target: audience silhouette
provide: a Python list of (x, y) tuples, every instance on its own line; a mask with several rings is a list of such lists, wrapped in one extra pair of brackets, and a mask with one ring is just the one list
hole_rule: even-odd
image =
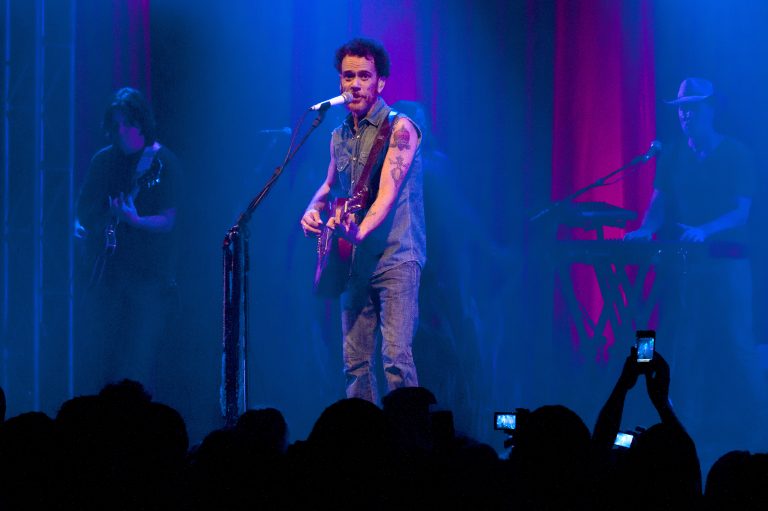
[(713, 465), (707, 477), (705, 493), (706, 511), (733, 510), (737, 509), (745, 511), (761, 510), (765, 509), (768, 502), (768, 453), (751, 454), (747, 451), (731, 451), (720, 457)]
[[(649, 362), (638, 362), (636, 349), (632, 347), (615, 386), (599, 415), (593, 434), (593, 443), (601, 471), (598, 479), (606, 483), (601, 492), (600, 507), (614, 508), (619, 501), (622, 509), (652, 510), (657, 509), (694, 509), (700, 505), (701, 495), (701, 471), (695, 445), (676, 415), (669, 400), (670, 368), (663, 356), (657, 351)], [(639, 433), (625, 455), (613, 456), (613, 445), (620, 426), (626, 395), (635, 385), (640, 375), (645, 377), (648, 397), (659, 415), (661, 422)]]
[(592, 470), (590, 430), (575, 412), (561, 405), (547, 405), (526, 414), (518, 413), (518, 424), (513, 434), (514, 446), (509, 456), (511, 483), (519, 506), (525, 509), (560, 510), (589, 508)]
[[(397, 389), (383, 398), (381, 408), (362, 399), (343, 399), (325, 408), (306, 439), (289, 442), (288, 426), (281, 412), (274, 408), (247, 410), (233, 427), (214, 430), (190, 449), (185, 423), (177, 410), (154, 401), (139, 382), (127, 380), (105, 386), (98, 395), (78, 396), (63, 403), (55, 418), (33, 411), (0, 421), (0, 509), (180, 509), (185, 510), (238, 509), (329, 508), (362, 501), (366, 508), (379, 509), (404, 506), (414, 508), (559, 510), (578, 509), (658, 510), (662, 509), (763, 510), (768, 504), (768, 454), (733, 451), (724, 454), (710, 469), (704, 494), (696, 447), (669, 403), (670, 367), (658, 351), (649, 363), (638, 362), (632, 349), (591, 433), (577, 413), (561, 405), (545, 405), (532, 411), (517, 409), (517, 428), (507, 431), (511, 448), (504, 460), (490, 447), (455, 430), (452, 411), (440, 409), (436, 395), (422, 387)], [(613, 445), (621, 424), (626, 397), (642, 375), (648, 396), (661, 422), (633, 432), (634, 439), (628, 448)]]

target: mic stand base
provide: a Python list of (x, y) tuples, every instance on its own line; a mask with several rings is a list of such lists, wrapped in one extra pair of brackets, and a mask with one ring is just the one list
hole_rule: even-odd
[(239, 417), (247, 408), (247, 347), (249, 339), (248, 316), (248, 281), (249, 265), (248, 234), (247, 225), (255, 210), (265, 198), (280, 176), (285, 168), (312, 133), (324, 119), (327, 108), (319, 111), (310, 128), (295, 149), (289, 153), (282, 165), (277, 167), (261, 191), (251, 201), (248, 206), (239, 216), (234, 226), (229, 229), (223, 241), (223, 329), (222, 350), (222, 375), (220, 391), (220, 403), (225, 426), (230, 427), (235, 425)]

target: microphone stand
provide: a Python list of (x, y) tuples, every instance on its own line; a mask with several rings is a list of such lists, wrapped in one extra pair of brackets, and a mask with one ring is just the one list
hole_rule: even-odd
[(534, 221), (546, 215), (560, 207), (565, 203), (568, 202), (590, 190), (605, 185), (607, 180), (619, 173), (646, 162), (652, 158), (653, 154), (649, 152), (636, 157), (628, 163), (624, 165), (584, 187), (553, 203), (549, 206), (543, 209), (529, 218), (529, 221)]
[(223, 303), (222, 380), (220, 390), (220, 404), (226, 427), (234, 426), (240, 415), (247, 409), (247, 350), (249, 329), (248, 316), (248, 275), (250, 267), (248, 246), (249, 236), (247, 225), (256, 209), (266, 197), (286, 167), (311, 134), (324, 119), (330, 104), (321, 108), (310, 128), (293, 151), (289, 152), (282, 164), (277, 167), (261, 191), (251, 201), (248, 206), (239, 216), (235, 224), (227, 231), (223, 243)]

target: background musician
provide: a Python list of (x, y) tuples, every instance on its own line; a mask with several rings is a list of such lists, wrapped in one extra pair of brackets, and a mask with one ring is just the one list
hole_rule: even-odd
[[(712, 82), (691, 76), (681, 83), (677, 98), (666, 103), (676, 106), (685, 142), (660, 158), (651, 201), (641, 227), (625, 236), (627, 240), (650, 240), (655, 233), (660, 240), (679, 241), (682, 247), (673, 258), (664, 259), (657, 271), (656, 284), (663, 288), (659, 338), (663, 344), (667, 338), (672, 347), (671, 365), (679, 378), (670, 395), (700, 449), (704, 467), (728, 448), (723, 443), (730, 437), (743, 439), (742, 449), (759, 447), (764, 427), (764, 378), (759, 369), (752, 325), (752, 277), (747, 247), (749, 214), (755, 187), (755, 169), (752, 155), (744, 144), (717, 131), (714, 119), (720, 104)], [(743, 417), (754, 417), (754, 422), (744, 421)]]
[[(170, 320), (174, 318), (178, 301), (176, 290), (176, 240), (175, 231), (181, 174), (180, 165), (172, 152), (157, 142), (154, 116), (148, 102), (138, 90), (127, 87), (117, 90), (104, 114), (103, 127), (111, 143), (94, 155), (78, 199), (76, 235), (84, 240), (86, 246), (83, 273), (84, 300), (80, 318), (84, 333), (78, 358), (78, 393), (96, 393), (104, 384), (128, 378), (141, 382), (150, 392), (155, 389), (156, 363)], [(104, 233), (109, 229), (114, 229), (113, 247), (107, 247), (110, 236)]]

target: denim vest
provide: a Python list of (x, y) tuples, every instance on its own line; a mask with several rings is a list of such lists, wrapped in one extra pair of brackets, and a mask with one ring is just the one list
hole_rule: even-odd
[[(388, 216), (354, 251), (351, 275), (366, 278), (379, 274), (404, 262), (415, 261), (423, 267), (426, 261), (426, 248), (421, 151), (419, 146)], [(379, 127), (392, 110), (380, 97), (360, 123), (356, 134), (351, 114), (332, 134), (333, 152), (336, 164), (336, 177), (330, 193), (337, 198), (350, 196), (364, 168), (374, 144)], [(372, 204), (378, 190), (381, 170), (387, 150), (386, 145), (379, 153), (378, 160), (372, 168), (369, 177)], [(358, 223), (365, 216), (366, 210), (357, 214)], [(420, 141), (421, 135), (420, 129), (413, 123)], [(397, 117), (406, 117), (397, 112)]]

